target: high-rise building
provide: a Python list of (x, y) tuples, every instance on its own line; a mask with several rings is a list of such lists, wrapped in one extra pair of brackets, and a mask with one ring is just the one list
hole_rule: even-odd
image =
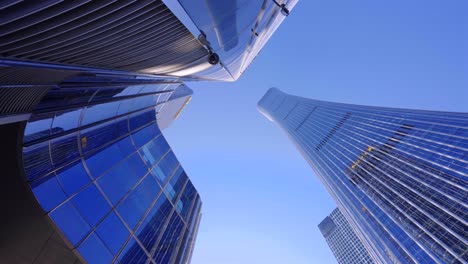
[(326, 102), (289, 95), (272, 87), (257, 104), (261, 112), (284, 130), (300, 151), (331, 195), (376, 263), (468, 263), (467, 229), (468, 217), (468, 114), (365, 106)]
[(327, 243), (335, 256), (339, 264), (372, 264), (374, 263), (366, 249), (353, 230), (349, 223), (337, 207), (332, 213), (323, 220), (318, 226)]
[(189, 80), (208, 80), (235, 81), (248, 66), (297, 2), (293, 0), (279, 1), (250, 1), (242, 3), (236, 0), (223, 1), (208, 0), (74, 1), (3, 1), (0, 5), (0, 162), (3, 171), (1, 184), (0, 263), (189, 263), (201, 215), (201, 199), (160, 131), (177, 118), (190, 100), (192, 92), (182, 81)]

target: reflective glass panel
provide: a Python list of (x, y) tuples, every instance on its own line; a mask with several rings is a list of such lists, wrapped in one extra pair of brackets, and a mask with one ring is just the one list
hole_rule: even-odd
[(95, 233), (92, 233), (80, 246), (78, 249), (79, 253), (84, 257), (89, 264), (98, 264), (111, 263), (113, 258), (112, 254), (108, 250), (104, 244)]
[(125, 242), (129, 235), (128, 231), (118, 217), (113, 213), (106, 217), (102, 223), (98, 226), (96, 231), (99, 235), (102, 240), (108, 247), (113, 254), (114, 255), (118, 253), (118, 252)]
[(71, 202), (66, 202), (48, 215), (53, 219), (55, 223), (65, 235), (70, 242), (75, 245), (83, 238), (85, 234), (89, 232), (90, 228), (86, 222), (81, 216), (78, 211)]
[(64, 190), (68, 195), (72, 195), (83, 187), (91, 181), (83, 166), (80, 159), (77, 163), (72, 164), (57, 172), (58, 176), (57, 176)]
[(49, 211), (54, 208), (58, 205), (65, 200), (66, 196), (54, 175), (50, 176), (33, 183), (32, 185), (33, 191), (37, 199), (45, 211)]
[(99, 191), (94, 184), (92, 184), (72, 198), (74, 206), (80, 211), (81, 214), (87, 221), (91, 226), (95, 226), (104, 216), (111, 208), (107, 202)]
[(124, 194), (128, 191), (135, 185), (139, 178), (135, 175), (133, 170), (130, 167), (127, 160), (122, 162), (116, 166), (110, 171), (99, 179), (98, 178), (98, 182), (101, 187), (114, 205), (122, 198)]

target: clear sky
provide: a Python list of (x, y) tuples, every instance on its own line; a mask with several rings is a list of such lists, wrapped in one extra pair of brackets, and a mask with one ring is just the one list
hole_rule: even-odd
[(269, 87), (276, 87), (288, 93), (316, 99), (358, 104), (423, 109), (468, 112), (468, 0), (403, 0), (383, 1), (367, 0), (353, 1), (337, 0), (321, 1), (301, 0), (239, 81), (232, 83), (207, 82), (189, 83), (194, 92), (193, 99), (176, 122), (165, 133), (177, 156), (202, 197), (203, 203), (202, 218), (192, 262), (196, 264), (265, 263), (272, 264), (337, 263), (316, 226), (335, 208), (334, 202), (285, 134), (257, 111), (256, 104)]

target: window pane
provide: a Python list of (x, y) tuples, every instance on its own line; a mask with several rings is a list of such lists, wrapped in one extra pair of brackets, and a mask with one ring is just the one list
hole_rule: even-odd
[(58, 139), (54, 139), (51, 143), (51, 149), (52, 161), (56, 169), (75, 160), (79, 157), (79, 154), (76, 134), (72, 134)]
[(81, 132), (81, 145), (84, 153), (88, 153), (94, 151), (99, 148), (109, 143), (114, 141), (128, 132), (124, 129), (127, 123), (127, 119), (121, 120), (114, 120), (110, 122), (105, 123), (98, 126), (94, 126)]
[(79, 120), (81, 116), (82, 109), (80, 107), (79, 109), (69, 110), (67, 111), (57, 112), (53, 121), (51, 130), (51, 134), (55, 134), (72, 129), (77, 128), (79, 123)]
[(182, 234), (182, 230), (184, 229), (184, 225), (178, 214), (174, 213), (171, 218), (167, 227), (165, 230), (163, 235), (155, 251), (153, 256), (157, 263), (169, 263), (172, 256)]
[(147, 176), (137, 188), (128, 196), (125, 199), (118, 207), (118, 209), (122, 216), (130, 227), (133, 229), (138, 222), (151, 204), (160, 190), (159, 186), (152, 176)]
[(91, 226), (95, 226), (104, 216), (111, 208), (107, 202), (99, 191), (93, 183), (85, 189), (79, 193), (72, 199), (74, 204), (81, 214), (87, 221)]
[(109, 102), (111, 103), (107, 103), (96, 105), (89, 107), (85, 110), (83, 120), (81, 126), (87, 125), (96, 122), (100, 121), (116, 116), (118, 107), (119, 107), (120, 102)]
[(31, 118), (29, 120), (26, 126), (24, 134), (24, 143), (28, 142), (49, 136), (51, 124), (52, 123), (53, 115), (51, 114), (47, 114), (39, 115), (33, 114)]
[(23, 161), (24, 167), (28, 180), (33, 180), (46, 174), (52, 170), (52, 165), (50, 159), (49, 148), (48, 144), (43, 144), (35, 146), (37, 145), (31, 147), (23, 148)]
[(113, 258), (111, 254), (105, 246), (103, 242), (93, 233), (82, 243), (78, 249), (79, 252), (85, 259), (89, 264), (98, 264), (111, 263)]
[(172, 152), (170, 152), (160, 161), (158, 165), (154, 167), (152, 171), (155, 176), (161, 181), (161, 182), (163, 186), (165, 182), (170, 175), (171, 175), (178, 163), (177, 159), (175, 157)]
[(64, 190), (68, 195), (72, 195), (83, 187), (91, 181), (83, 166), (80, 160), (78, 162), (70, 165), (63, 169), (58, 172), (58, 178)]
[(86, 162), (90, 171), (91, 171), (93, 177), (95, 178), (102, 174), (102, 173), (110, 168), (115, 164), (124, 159), (124, 157), (121, 153), (119, 149), (116, 145), (112, 145), (86, 159)]
[(156, 117), (154, 109), (152, 109), (144, 113), (136, 115), (130, 117), (130, 130), (132, 131), (149, 123), (156, 120)]
[(160, 135), (155, 139), (144, 146), (142, 147), (141, 151), (142, 155), (145, 159), (148, 165), (152, 167), (155, 163), (157, 163), (160, 159), (169, 149), (169, 147), (166, 141), (162, 135)]
[(117, 144), (120, 150), (124, 156), (127, 156), (132, 153), (136, 151), (135, 147), (134, 147), (132, 142), (131, 141), (129, 135), (118, 142)]
[(125, 242), (129, 235), (128, 231), (117, 216), (113, 212), (97, 227), (97, 232), (104, 242), (108, 247), (113, 254), (114, 255), (118, 253), (118, 252)]
[(139, 148), (153, 139), (159, 134), (159, 130), (155, 124), (154, 122), (146, 127), (132, 134), (132, 137), (136, 147)]
[(165, 196), (161, 194), (156, 203), (151, 210), (141, 225), (138, 229), (137, 233), (138, 237), (148, 251), (150, 251), (154, 245), (164, 226), (164, 224), (173, 208), (172, 206)]
[(50, 211), (66, 199), (66, 196), (59, 184), (54, 174), (49, 177), (47, 177), (31, 184), (34, 193), (37, 199), (45, 211)]
[(123, 197), (123, 195), (133, 187), (139, 179), (134, 173), (130, 167), (127, 160), (126, 160), (115, 167), (101, 178), (97, 181), (114, 205)]
[(171, 179), (169, 183), (165, 186), (165, 191), (169, 198), (173, 201), (178, 197), (188, 178), (185, 173), (181, 167), (179, 167), (176, 172)]
[(79, 242), (90, 229), (89, 225), (86, 222), (81, 216), (71, 202), (67, 202), (52, 212), (51, 211), (50, 216), (72, 244), (75, 245)]
[(128, 158), (127, 162), (129, 163), (130, 167), (134, 172), (137, 176), (139, 178), (140, 178), (147, 174), (148, 170), (148, 169), (143, 162), (139, 154), (137, 153), (134, 154)]
[(136, 243), (135, 239), (132, 238), (127, 244), (124, 249), (121, 253), (118, 259), (121, 264), (145, 264), (148, 258), (146, 254), (139, 245), (139, 244)]

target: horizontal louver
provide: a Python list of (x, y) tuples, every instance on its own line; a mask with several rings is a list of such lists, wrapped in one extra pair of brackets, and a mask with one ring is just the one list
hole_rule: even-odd
[(187, 65), (198, 61), (204, 62), (208, 52), (187, 29), (161, 1), (142, 0), (136, 1), (111, 1), (107, 0), (93, 1), (70, 1), (44, 0), (42, 1), (8, 1), (0, 8), (0, 57), (4, 58), (75, 65), (136, 71), (157, 67), (155, 73), (162, 74), (182, 69)]

